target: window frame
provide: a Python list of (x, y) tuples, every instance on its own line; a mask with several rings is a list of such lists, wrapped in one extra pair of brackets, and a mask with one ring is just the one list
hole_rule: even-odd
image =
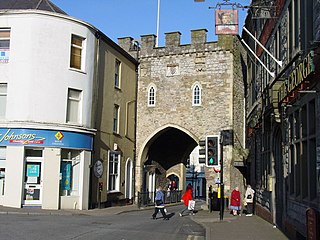
[(151, 84), (148, 88), (148, 89), (147, 93), (148, 91), (147, 103), (148, 107), (154, 107), (156, 104), (156, 92), (157, 90), (155, 85), (153, 84)]
[[(67, 99), (67, 104), (66, 119), (66, 123), (72, 123), (81, 124), (81, 115), (82, 95), (82, 90), (72, 88), (68, 88)], [(69, 111), (72, 109), (70, 108), (72, 104), (71, 103), (73, 102), (77, 102), (78, 109), (77, 110), (77, 118), (74, 122), (72, 118), (73, 117), (70, 117), (73, 111)], [(73, 91), (78, 93), (79, 94), (77, 98), (70, 96), (70, 91)]]
[(119, 126), (120, 110), (120, 106), (116, 104), (114, 104), (113, 115), (113, 133), (118, 134), (119, 134)]
[(109, 151), (108, 158), (108, 182), (107, 191), (110, 192), (119, 192), (120, 190), (120, 170), (121, 160), (121, 156), (120, 152), (114, 151)]
[[(85, 65), (84, 66), (85, 52), (85, 43), (86, 39), (85, 38), (75, 34), (72, 34), (71, 37), (70, 57), (70, 69), (81, 71), (84, 71)], [(78, 45), (72, 41), (77, 39), (81, 41), (81, 45)], [(77, 57), (79, 58), (79, 66), (76, 66), (76, 64), (74, 58)], [(75, 55), (77, 54), (73, 52), (73, 49), (77, 50), (81, 51), (80, 52), (79, 56)]]
[(202, 88), (201, 86), (198, 82), (194, 84), (192, 88), (192, 106), (201, 106), (202, 102)]
[(115, 60), (115, 69), (114, 78), (115, 76), (114, 80), (115, 88), (120, 89), (121, 81), (121, 67), (122, 65), (120, 60), (116, 59)]
[[(8, 42), (8, 46), (3, 47), (2, 48), (0, 43), (0, 63), (8, 63), (9, 61), (10, 45), (11, 29), (9, 28), (1, 28), (0, 31), (0, 42)], [(3, 34), (1, 33), (6, 33), (7, 31), (7, 34)]]
[[(2, 89), (2, 86), (5, 86), (5, 90), (4, 92), (0, 91), (0, 102), (1, 102), (3, 96), (4, 98), (4, 102), (3, 104), (4, 108), (2, 112), (1, 107), (0, 110), (0, 119), (4, 119), (6, 118), (7, 102), (8, 88), (8, 84), (6, 83), (0, 83), (0, 89)], [(0, 104), (0, 107), (3, 106)]]

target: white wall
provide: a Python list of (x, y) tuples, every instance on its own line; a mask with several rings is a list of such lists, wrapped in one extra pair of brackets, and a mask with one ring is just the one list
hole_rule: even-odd
[(13, 207), (20, 208), (22, 203), (24, 184), (23, 186), (24, 179), (23, 181), (24, 173), (24, 146), (8, 146), (6, 150), (6, 183), (5, 188), (4, 205), (9, 207)]
[[(94, 34), (88, 27), (70, 20), (52, 16), (40, 14), (5, 14), (0, 16), (0, 27), (11, 27), (10, 46), (10, 58), (9, 63), (0, 63), (0, 71), (2, 75), (0, 82), (8, 82), (7, 109), (7, 120), (22, 121), (30, 121), (54, 123), (65, 123), (66, 117), (67, 91), (68, 87), (75, 88), (83, 91), (82, 125), (86, 127), (90, 127), (91, 117), (92, 91), (92, 84), (94, 65), (94, 50), (95, 38)], [(75, 71), (69, 69), (71, 39), (71, 34), (75, 34), (86, 38), (86, 66), (84, 72)]]
[(56, 148), (45, 148), (43, 152), (44, 160), (44, 165), (43, 163), (44, 169), (43, 179), (42, 198), (42, 208), (45, 209), (59, 209), (59, 197), (60, 177), (59, 173), (60, 173), (61, 154), (61, 150)]

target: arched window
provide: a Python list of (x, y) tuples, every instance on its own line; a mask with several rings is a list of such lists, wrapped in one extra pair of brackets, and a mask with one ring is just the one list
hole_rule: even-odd
[(200, 106), (201, 104), (201, 88), (200, 84), (196, 83), (196, 85), (195, 83), (192, 89), (192, 105), (195, 106)]
[(155, 106), (156, 98), (156, 87), (154, 85), (150, 85), (148, 91), (148, 106), (150, 107)]

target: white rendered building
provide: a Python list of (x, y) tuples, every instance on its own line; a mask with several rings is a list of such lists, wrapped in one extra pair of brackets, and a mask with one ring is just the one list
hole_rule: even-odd
[(0, 205), (12, 207), (40, 207), (44, 209), (88, 209), (89, 205), (90, 182), (94, 143), (93, 139), (96, 133), (95, 118), (96, 112), (95, 105), (97, 97), (97, 68), (98, 30), (89, 24), (69, 16), (49, 1), (13, 1), (9, 0), (0, 3), (0, 152)]

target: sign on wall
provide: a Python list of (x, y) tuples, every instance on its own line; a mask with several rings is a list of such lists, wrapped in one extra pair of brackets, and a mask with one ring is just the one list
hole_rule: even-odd
[(18, 129), (4, 128), (0, 128), (0, 146), (25, 145), (29, 146), (48, 147), (72, 148), (75, 149), (85, 149), (92, 150), (93, 146), (93, 136), (88, 134), (64, 131), (49, 130), (27, 129)]

